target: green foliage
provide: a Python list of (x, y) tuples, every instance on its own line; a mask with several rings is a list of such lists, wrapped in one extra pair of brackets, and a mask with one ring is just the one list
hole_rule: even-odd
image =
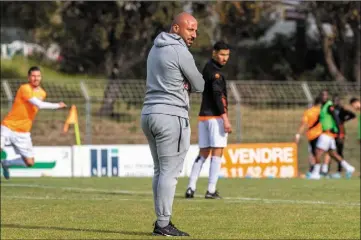
[(291, 77), (293, 73), (292, 64), (291, 66), (292, 61), (295, 56), (293, 49), (294, 49), (294, 37), (287, 37), (283, 35), (278, 34), (272, 42), (271, 44), (258, 43), (254, 47), (250, 49), (248, 55), (247, 54), (248, 60), (246, 63), (246, 68), (255, 75), (259, 76), (258, 80), (279, 80), (286, 79)]
[[(306, 45), (303, 38), (305, 29), (299, 29), (298, 33), (291, 40), (284, 36), (278, 36), (270, 46), (263, 45), (258, 41), (274, 22), (267, 16), (281, 4), (264, 1), (245, 1), (233, 2), (213, 1), (209, 2), (195, 1), (188, 6), (186, 2), (149, 2), (111, 1), (107, 2), (97, 1), (93, 2), (75, 1), (55, 1), (53, 2), (1, 2), (1, 20), (3, 25), (20, 27), (28, 30), (37, 42), (46, 47), (50, 42), (55, 42), (60, 45), (64, 59), (60, 67), (62, 71), (69, 73), (102, 74), (114, 78), (145, 78), (145, 68), (146, 56), (157, 34), (162, 31), (168, 31), (173, 17), (178, 13), (183, 11), (184, 5), (191, 9), (199, 22), (199, 33), (198, 38), (191, 50), (194, 54), (196, 59), (202, 59), (210, 57), (212, 43), (218, 40), (225, 40), (233, 46), (231, 60), (229, 64), (229, 78), (268, 79), (286, 80), (299, 78), (306, 71), (312, 71), (317, 64), (327, 67), (323, 59), (320, 41)], [(355, 66), (354, 62), (358, 55), (352, 51), (357, 45), (357, 41), (346, 40), (343, 35), (345, 28), (345, 23), (349, 23), (352, 29), (356, 32), (360, 19), (360, 11), (356, 2), (307, 2), (300, 4), (310, 11), (315, 10), (320, 16), (321, 21), (334, 25), (336, 41), (333, 46), (336, 63), (348, 80), (355, 80), (353, 73)], [(243, 43), (248, 41), (254, 43), (246, 47), (240, 47)], [(309, 54), (309, 47), (318, 51)], [(307, 65), (310, 59), (314, 59), (311, 66)], [(326, 79), (326, 74), (317, 76)]]
[(27, 77), (27, 72), (30, 67), (36, 65), (40, 66), (43, 75), (44, 81), (55, 82), (61, 80), (62, 83), (70, 82), (68, 83), (74, 83), (74, 80), (82, 80), (100, 78), (105, 78), (101, 76), (98, 77), (86, 75), (76, 74), (77, 75), (72, 74), (72, 75), (60, 72), (55, 70), (51, 67), (46, 65), (39, 65), (39, 62), (31, 59), (25, 59), (21, 57), (16, 57), (10, 60), (1, 60), (1, 79), (8, 79), (14, 78), (26, 81)]
[(317, 64), (315, 68), (312, 70), (303, 72), (299, 78), (298, 80), (301, 81), (320, 81), (320, 79), (325, 79), (325, 68), (323, 65), (319, 64)]

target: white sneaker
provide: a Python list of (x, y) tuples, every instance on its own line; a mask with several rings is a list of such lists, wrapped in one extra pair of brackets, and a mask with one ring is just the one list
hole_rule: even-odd
[(355, 170), (356, 169), (352, 166), (351, 166), (346, 170), (345, 177), (345, 178), (350, 179), (352, 176)]
[(319, 174), (311, 174), (308, 179), (317, 180), (321, 179), (321, 175)]

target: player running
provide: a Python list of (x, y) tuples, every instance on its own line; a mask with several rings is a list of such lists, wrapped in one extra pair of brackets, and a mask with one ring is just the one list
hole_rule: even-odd
[[(342, 158), (344, 157), (343, 153), (345, 136), (346, 133), (345, 128), (345, 122), (346, 122), (355, 118), (356, 116), (354, 113), (344, 108), (338, 95), (333, 96), (333, 101), (335, 108), (335, 112), (339, 118), (340, 119), (339, 134), (339, 138), (336, 138), (336, 146), (337, 152)], [(321, 174), (325, 176), (328, 174), (329, 168), (329, 167), (331, 163), (330, 159), (326, 160), (325, 160), (321, 168)], [(338, 165), (336, 173), (332, 174), (332, 178), (340, 178), (341, 176), (342, 171), (342, 167), (339, 161), (337, 161)]]
[(322, 104), (320, 114), (320, 120), (322, 127), (322, 133), (319, 137), (316, 146), (316, 163), (310, 176), (311, 179), (321, 179), (320, 170), (321, 166), (320, 164), (322, 155), (327, 152), (338, 161), (339, 161), (341, 165), (346, 171), (346, 178), (350, 178), (355, 170), (356, 169), (343, 159), (336, 151), (336, 141), (335, 139), (340, 137), (340, 132), (339, 127), (341, 123), (335, 111), (335, 107), (328, 97), (328, 91), (325, 90), (321, 92), (321, 98)]
[[(295, 136), (295, 142), (298, 144), (302, 134), (304, 133), (305, 129), (307, 129), (306, 134), (309, 144), (309, 163), (310, 167), (309, 168), (309, 172), (305, 176), (309, 177), (311, 173), (316, 162), (315, 158), (316, 154), (316, 145), (318, 138), (322, 133), (322, 127), (320, 121), (319, 121), (321, 105), (321, 97), (316, 97), (313, 105), (304, 112), (301, 123), (299, 127)], [(327, 155), (324, 157), (329, 158), (329, 156)]]
[(9, 167), (14, 166), (19, 166), (30, 167), (34, 165), (34, 156), (32, 142), (30, 134), (33, 122), (38, 111), (38, 109), (54, 109), (65, 108), (66, 106), (63, 102), (57, 103), (43, 102), (46, 96), (46, 92), (40, 86), (42, 78), (40, 68), (35, 66), (28, 69), (28, 83), (21, 85), (17, 91), (13, 105), (10, 111), (1, 123), (1, 152), (5, 146), (5, 143), (9, 143), (13, 146), (16, 153), (21, 156), (14, 159), (6, 159), (1, 162), (5, 179), (10, 179)]
[(216, 185), (221, 166), (223, 150), (227, 145), (227, 141), (228, 133), (232, 132), (231, 124), (228, 118), (228, 112), (227, 107), (228, 103), (227, 98), (227, 94), (226, 81), (224, 76), (221, 72), (222, 67), (227, 63), (230, 53), (230, 48), (225, 42), (217, 42), (213, 48), (212, 58), (205, 66), (203, 70), (203, 76), (205, 83), (201, 106), (199, 114), (198, 133), (200, 152), (193, 165), (190, 177), (190, 181), (185, 196), (187, 198), (193, 198), (196, 188), (196, 183), (203, 165), (208, 156), (211, 154), (211, 161), (209, 173), (209, 178), (208, 189), (205, 195), (205, 198), (210, 199), (217, 199), (221, 198), (216, 190)]

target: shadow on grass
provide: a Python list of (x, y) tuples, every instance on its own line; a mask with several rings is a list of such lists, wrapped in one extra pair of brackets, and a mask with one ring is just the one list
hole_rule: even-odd
[(32, 226), (28, 225), (12, 224), (1, 224), (1, 228), (8, 228), (23, 229), (27, 229), (48, 230), (52, 230), (67, 231), (84, 232), (105, 233), (110, 233), (126, 235), (143, 236), (150, 236), (151, 234), (150, 232), (146, 232), (126, 231), (104, 230), (100, 229), (93, 229), (73, 228), (64, 227), (48, 226)]

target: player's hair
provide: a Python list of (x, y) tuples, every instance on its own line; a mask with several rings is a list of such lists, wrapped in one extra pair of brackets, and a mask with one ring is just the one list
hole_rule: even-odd
[(319, 94), (322, 95), (323, 92), (326, 92), (330, 94), (329, 90), (325, 88), (326, 89), (322, 89)]
[(335, 99), (340, 99), (340, 96), (337, 94), (336, 93), (333, 97), (333, 101), (337, 100)]
[(33, 66), (29, 68), (28, 72), (28, 76), (30, 76), (33, 71), (42, 71), (39, 69), (41, 68), (37, 66)]
[(349, 102), (351, 104), (355, 103), (356, 102), (360, 101), (358, 98), (354, 97), (352, 97)]
[(230, 48), (230, 46), (226, 43), (223, 41), (219, 41), (215, 43), (213, 47), (213, 50), (217, 51), (224, 50), (229, 50)]
[(328, 89), (324, 89), (320, 91), (318, 95), (318, 98), (319, 96), (322, 102), (322, 96), (325, 91), (328, 95), (330, 95), (330, 91), (329, 93)]
[(322, 103), (322, 100), (320, 96), (317, 96), (314, 101), (314, 105), (317, 105)]

